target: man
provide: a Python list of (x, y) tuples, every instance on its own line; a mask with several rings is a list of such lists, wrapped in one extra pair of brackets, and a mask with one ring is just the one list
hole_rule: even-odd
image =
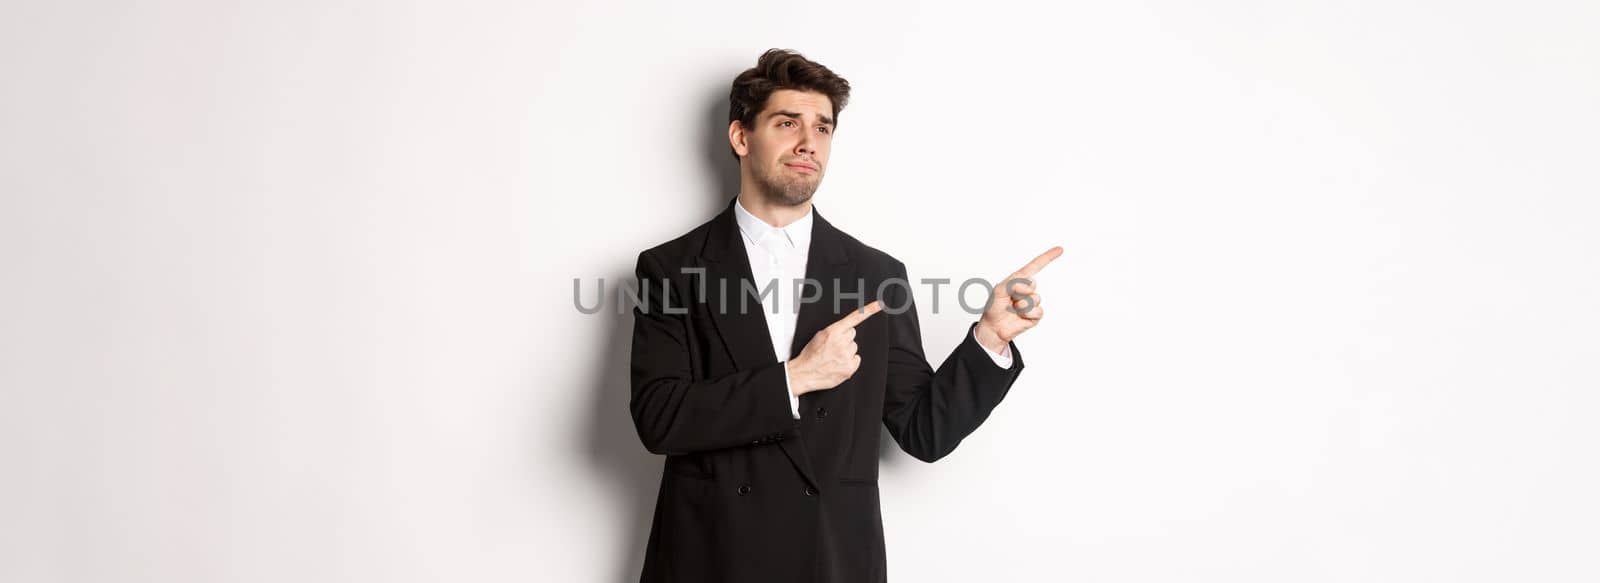
[(728, 139), (740, 166), (742, 191), (718, 216), (680, 237), (640, 253), (637, 264), (641, 301), (634, 309), (631, 414), (646, 449), (667, 456), (642, 575), (642, 582), (743, 583), (843, 583), (887, 581), (878, 485), (879, 422), (906, 453), (930, 463), (946, 455), (987, 418), (1024, 368), (1013, 338), (1038, 323), (1044, 312), (1030, 278), (1062, 251), (1054, 247), (1011, 276), (1030, 282), (995, 286), (987, 309), (936, 372), (924, 358), (917, 315), (903, 263), (837, 229), (814, 210), (811, 198), (826, 171), (833, 131), (850, 92), (848, 83), (824, 67), (789, 51), (771, 50), (733, 81)]

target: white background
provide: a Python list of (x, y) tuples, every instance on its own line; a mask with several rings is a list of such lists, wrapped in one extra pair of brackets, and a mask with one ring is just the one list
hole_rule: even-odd
[[(637, 252), (708, 220), (738, 188), (725, 142), (727, 84), (768, 47), (796, 48), (854, 83), (816, 209), (839, 227), (907, 262), (912, 277), (1000, 277), (1053, 244), (1066, 253), (1039, 278), (1051, 316), (1019, 340), (1028, 368), (993, 416), (951, 456), (931, 466), (886, 449), (881, 490), (893, 581), (1273, 582), (1597, 581), (1600, 314), (1599, 310), (1600, 6), (1590, 2), (1111, 2), (919, 5), (308, 1), (229, 3), (168, 1), (6, 3), (0, 19), (0, 580), (23, 582), (636, 581), (662, 461), (642, 448), (627, 415), (629, 314), (582, 315), (573, 307), (572, 279), (629, 279)], [(952, 308), (934, 315), (919, 289), (927, 352), (938, 364), (973, 317)]]

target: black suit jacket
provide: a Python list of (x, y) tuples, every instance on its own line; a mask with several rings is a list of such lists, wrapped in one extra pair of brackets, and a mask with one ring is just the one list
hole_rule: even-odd
[[(731, 203), (722, 213), (686, 234), (639, 254), (636, 271), (642, 301), (634, 308), (630, 409), (639, 437), (649, 451), (666, 457), (641, 579), (645, 583), (843, 583), (887, 581), (878, 485), (879, 422), (906, 453), (930, 463), (952, 452), (1000, 403), (1024, 366), (1015, 343), (1011, 369), (999, 368), (970, 333), (936, 371), (926, 361), (909, 286), (892, 284), (877, 294), (883, 280), (908, 277), (902, 262), (842, 232), (815, 213), (806, 276), (822, 283), (821, 299), (801, 305), (789, 357), (797, 356), (816, 332), (873, 299), (883, 299), (885, 310), (856, 327), (860, 365), (855, 374), (837, 387), (800, 396), (801, 420), (792, 417), (782, 363), (774, 356), (760, 300), (752, 294), (740, 310), (741, 281), (753, 278)], [(835, 303), (836, 293), (856, 295)]]

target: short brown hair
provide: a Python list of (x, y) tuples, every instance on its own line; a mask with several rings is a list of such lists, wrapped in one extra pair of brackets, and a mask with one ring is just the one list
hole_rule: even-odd
[[(754, 125), (756, 115), (763, 110), (770, 95), (781, 88), (822, 93), (830, 99), (835, 127), (840, 113), (849, 99), (850, 86), (848, 82), (824, 66), (808, 59), (793, 50), (773, 48), (760, 55), (756, 66), (740, 73), (732, 83), (729, 99), (729, 124), (736, 120), (747, 130)], [(736, 161), (740, 157), (730, 146)]]

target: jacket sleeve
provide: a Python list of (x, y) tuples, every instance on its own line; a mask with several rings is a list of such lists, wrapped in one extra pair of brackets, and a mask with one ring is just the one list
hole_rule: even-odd
[[(931, 463), (951, 453), (963, 439), (978, 428), (1005, 396), (1023, 368), (1022, 355), (1014, 343), (1009, 344), (1013, 362), (1009, 369), (1000, 368), (973, 335), (974, 322), (968, 329), (963, 340), (935, 371), (924, 357), (917, 311), (908, 286), (888, 286), (885, 307), (910, 306), (903, 313), (892, 314), (885, 310), (889, 324), (888, 368), (883, 423), (901, 448), (916, 459)], [(904, 265), (897, 263), (897, 276), (907, 282)]]
[(659, 263), (648, 251), (640, 254), (636, 268), (641, 301), (633, 307), (634, 321), (631, 351), (631, 415), (643, 445), (653, 454), (674, 454), (771, 443), (794, 431), (795, 420), (791, 413), (784, 365), (778, 362), (709, 379), (695, 379), (686, 314), (677, 313), (690, 306)]

